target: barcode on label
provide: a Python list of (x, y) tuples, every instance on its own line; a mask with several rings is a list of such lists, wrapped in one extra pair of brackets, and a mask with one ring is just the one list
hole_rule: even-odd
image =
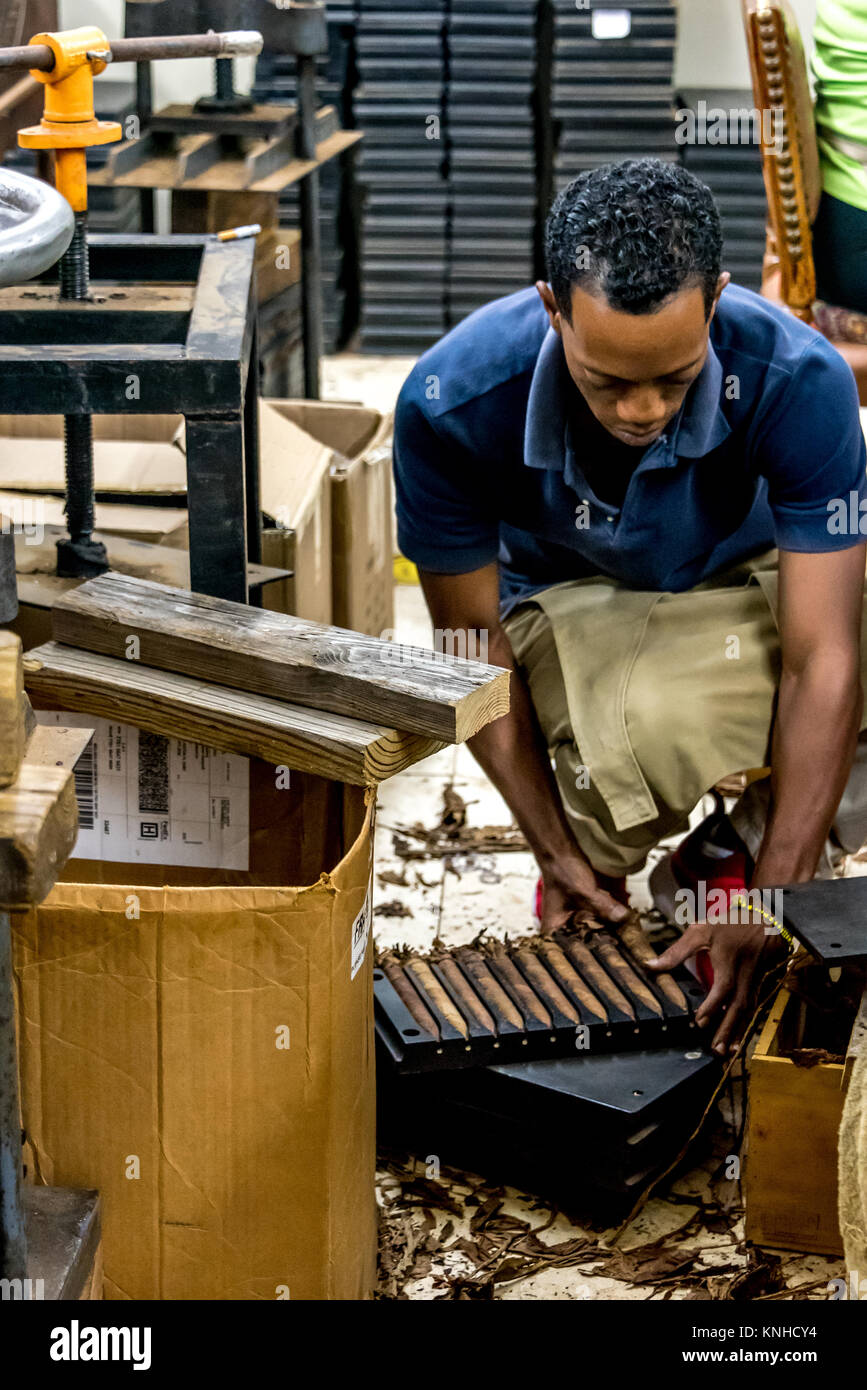
[(169, 779), (168, 740), (164, 737), (141, 730), (139, 734), (138, 749), (138, 813), (152, 813), (169, 814)]
[(80, 756), (73, 770), (76, 797), (78, 805), (79, 823), (80, 829), (90, 830), (94, 828), (96, 807), (97, 772), (95, 757), (95, 740), (91, 741)]

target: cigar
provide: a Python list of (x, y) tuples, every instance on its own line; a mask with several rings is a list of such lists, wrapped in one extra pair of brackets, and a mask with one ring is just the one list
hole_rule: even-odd
[(635, 1022), (635, 1012), (630, 1002), (617, 987), (586, 945), (576, 939), (564, 938), (562, 945), (569, 959), (586, 982), (598, 992), (603, 1000), (612, 1005), (628, 1018)]
[(454, 1002), (434, 975), (426, 961), (417, 957), (413, 957), (404, 962), (404, 967), (422, 987), (429, 1000), (457, 1033), (467, 1041), (469, 1036), (466, 1022)]
[(501, 948), (491, 954), (491, 963), (503, 986), (511, 995), (528, 1020), (532, 1020), (549, 1030), (553, 1028), (553, 1021), (547, 1009), (528, 984), (505, 951)]
[(515, 957), (527, 975), (531, 984), (548, 1006), (558, 1012), (578, 1027), (582, 1021), (576, 1009), (550, 974), (534, 951), (526, 948), (515, 952)]
[(567, 986), (572, 995), (586, 1012), (601, 1021), (608, 1022), (604, 1007), (570, 963), (561, 948), (554, 942), (545, 941), (537, 948), (548, 967), (559, 981)]
[[(637, 922), (629, 921), (617, 928), (617, 935), (639, 964), (644, 965), (656, 958), (656, 952), (647, 940), (645, 932)], [(671, 1003), (685, 1012), (689, 1012), (689, 1006), (685, 996), (677, 983), (668, 972), (659, 973), (654, 972), (651, 980)]]
[(434, 1018), (413, 987), (398, 964), (383, 962), (380, 967), (413, 1018), (420, 1028), (435, 1040), (440, 1041), (440, 1032)]
[(472, 986), (462, 972), (457, 962), (450, 955), (444, 955), (435, 959), (435, 963), (454, 998), (466, 1018), (473, 1021), (494, 1037), (497, 1033), (496, 1022), (476, 994)]
[(640, 978), (617, 949), (613, 939), (606, 933), (600, 932), (593, 938), (596, 951), (606, 967), (614, 971), (620, 983), (660, 1018), (664, 1017), (661, 1006), (648, 987)]
[(476, 989), (496, 1018), (501, 1032), (504, 1023), (510, 1024), (512, 1030), (524, 1032), (524, 1019), (512, 1000), (492, 973), (482, 955), (471, 948), (462, 948), (456, 954), (461, 967), (471, 979)]

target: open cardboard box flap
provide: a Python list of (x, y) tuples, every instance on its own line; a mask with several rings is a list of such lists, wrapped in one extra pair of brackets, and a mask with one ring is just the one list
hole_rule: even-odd
[[(93, 416), (95, 486), (98, 492), (142, 495), (184, 498), (186, 491), (185, 431), (182, 417), (126, 414)], [(264, 513), (286, 529), (296, 525), (296, 518), (307, 515), (334, 459), (334, 449), (309, 435), (282, 411), (261, 400), (259, 412), (260, 440), (261, 498)], [(8, 492), (64, 493), (63, 419), (59, 416), (0, 416), (0, 436), (15, 442), (2, 450), (0, 461), (0, 488)]]

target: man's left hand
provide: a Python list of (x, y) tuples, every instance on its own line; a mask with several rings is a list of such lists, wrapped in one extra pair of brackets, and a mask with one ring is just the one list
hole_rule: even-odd
[(670, 970), (704, 950), (708, 950), (714, 978), (712, 987), (696, 1013), (696, 1024), (701, 1027), (706, 1027), (722, 1008), (723, 1017), (713, 1038), (712, 1049), (721, 1056), (736, 1049), (746, 1011), (754, 996), (754, 980), (760, 964), (763, 972), (775, 964), (786, 951), (785, 941), (777, 932), (766, 934), (764, 923), (709, 923), (690, 924), (679, 939), (653, 962), (648, 962), (648, 968), (657, 972)]

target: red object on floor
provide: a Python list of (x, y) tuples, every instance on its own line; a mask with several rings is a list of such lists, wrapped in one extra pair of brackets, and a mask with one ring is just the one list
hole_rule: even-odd
[(708, 994), (714, 982), (714, 972), (710, 960), (710, 956), (708, 951), (702, 950), (694, 958), (695, 973), (699, 981)]
[[(729, 904), (738, 892), (745, 890), (752, 871), (751, 861), (746, 851), (735, 850), (724, 858), (715, 858), (702, 852), (706, 823), (687, 836), (671, 857), (671, 870), (680, 888), (689, 890), (693, 895), (693, 901), (698, 905), (703, 899), (705, 906), (712, 893), (723, 891)], [(714, 974), (708, 951), (702, 950), (694, 957), (691, 964), (697, 977), (707, 992), (713, 986)]]

